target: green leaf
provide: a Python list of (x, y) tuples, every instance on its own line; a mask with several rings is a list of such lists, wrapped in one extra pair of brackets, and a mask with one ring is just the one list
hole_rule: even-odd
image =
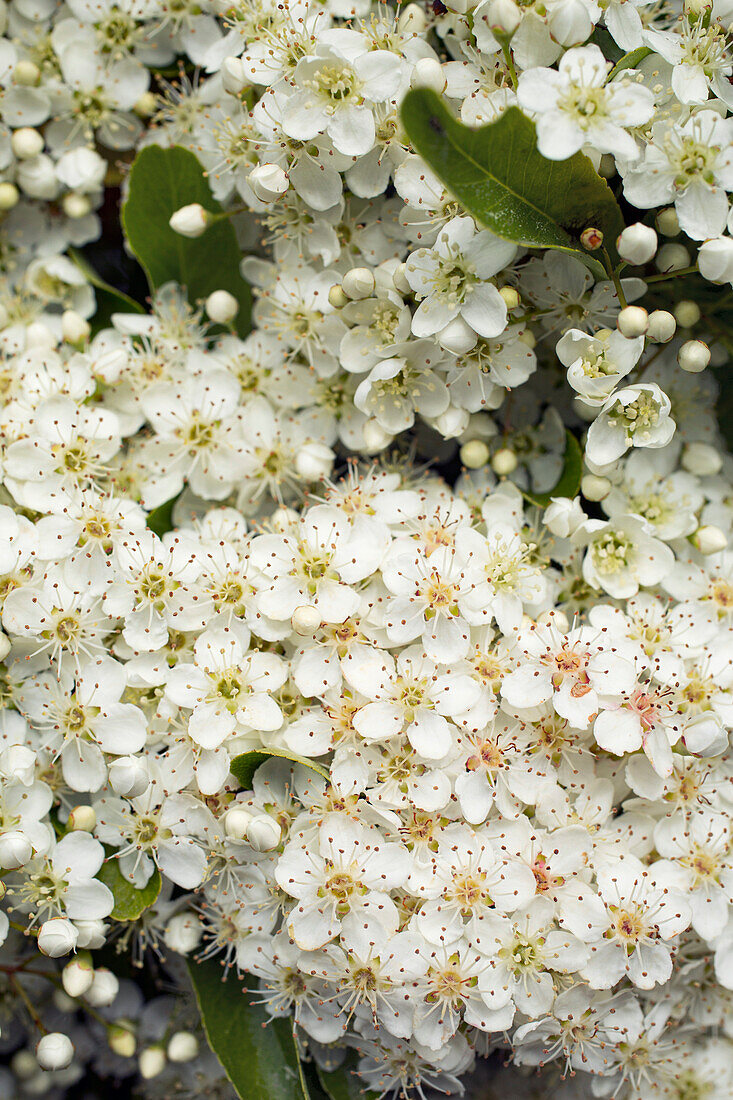
[(319, 1068), (317, 1072), (319, 1080), (323, 1089), (330, 1100), (377, 1100), (377, 1094), (364, 1088), (359, 1078), (353, 1073), (357, 1062), (356, 1056), (352, 1053), (345, 1063), (335, 1071), (329, 1072)]
[(198, 962), (189, 961), (188, 967), (209, 1045), (221, 1063), (238, 1096), (243, 1100), (308, 1100), (293, 1032), (292, 1020), (285, 1018), (270, 1019), (263, 1007), (250, 1001), (256, 1000), (256, 993), (231, 970), (223, 981), (224, 969), (214, 960)]
[(327, 769), (314, 761), (283, 750), (267, 749), (260, 751), (253, 751), (241, 754), (236, 757), (231, 761), (230, 768), (231, 773), (238, 779), (243, 788), (247, 790), (251, 789), (254, 773), (266, 760), (272, 757), (283, 758), (302, 765), (317, 773), (321, 777), (328, 781), (330, 777)]
[(541, 493), (527, 492), (523, 493), (526, 499), (537, 506), (542, 508), (547, 507), (553, 497), (563, 497), (574, 498), (579, 491), (583, 466), (583, 454), (577, 439), (571, 432), (567, 430), (563, 469), (560, 478), (554, 487), (548, 493)]
[(91, 322), (93, 334), (111, 326), (111, 318), (114, 313), (145, 313), (144, 307), (125, 293), (113, 287), (100, 277), (81, 252), (74, 248), (68, 248), (68, 255), (84, 275), (89, 283), (95, 288), (96, 310)]
[(407, 93), (402, 106), (402, 118), (407, 134), (418, 152), (472, 216), (498, 236), (527, 247), (558, 249), (575, 255), (600, 276), (607, 276), (602, 264), (580, 246), (580, 233), (591, 226), (601, 229), (611, 252), (624, 224), (619, 207), (608, 185), (596, 172), (589, 160), (579, 152), (564, 161), (549, 161), (537, 151), (535, 126), (517, 107), (510, 107), (499, 119), (479, 129), (468, 128), (454, 118), (434, 92), (426, 89), (415, 89)]
[(173, 529), (174, 526), (172, 517), (173, 509), (179, 496), (176, 496), (151, 511), (147, 516), (146, 525), (152, 532), (162, 538), (163, 535)]
[(113, 856), (106, 860), (96, 877), (110, 889), (114, 897), (114, 907), (110, 916), (115, 920), (125, 922), (137, 920), (143, 912), (155, 903), (160, 893), (162, 882), (160, 873), (156, 867), (148, 883), (141, 889), (136, 889), (120, 872), (118, 860)]
[(251, 300), (249, 287), (242, 278), (239, 269), (241, 254), (234, 229), (229, 220), (223, 219), (214, 223), (197, 239), (188, 239), (173, 231), (168, 224), (172, 214), (182, 206), (198, 203), (211, 213), (221, 213), (222, 207), (213, 197), (201, 166), (193, 153), (180, 147), (167, 148), (148, 146), (142, 150), (134, 162), (130, 175), (129, 196), (122, 213), (123, 224), (129, 245), (144, 269), (152, 291), (168, 281), (177, 281), (186, 288), (189, 300), (194, 305), (215, 290), (224, 289), (233, 294), (241, 305), (235, 322), (240, 335), (246, 335), (250, 328)]
[(620, 72), (627, 69), (635, 69), (641, 61), (653, 51), (647, 47), (640, 47), (623, 55), (614, 66), (609, 74), (608, 79), (610, 81)]

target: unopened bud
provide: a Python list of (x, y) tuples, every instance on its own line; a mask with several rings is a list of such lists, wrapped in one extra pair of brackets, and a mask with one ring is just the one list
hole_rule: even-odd
[(660, 211), (656, 218), (656, 223), (658, 231), (664, 236), (669, 238), (677, 236), (680, 231), (680, 226), (677, 213), (674, 207), (669, 207)]
[(281, 841), (281, 829), (276, 820), (267, 814), (254, 816), (247, 829), (247, 838), (250, 844), (255, 850), (260, 852), (274, 850)]
[(310, 605), (302, 605), (294, 609), (291, 621), (293, 631), (301, 636), (312, 636), (319, 628), (322, 621), (322, 617), (319, 611), (314, 607)]
[(719, 449), (709, 444), (698, 442), (691, 442), (684, 448), (681, 459), (681, 464), (684, 469), (693, 474), (700, 477), (713, 476), (720, 472), (723, 465), (723, 456)]
[(105, 945), (106, 940), (106, 927), (104, 923), (101, 919), (94, 919), (84, 920), (76, 918), (75, 922), (78, 938), (77, 944), (79, 948), (98, 949)]
[(138, 1060), (139, 1071), (141, 1076), (144, 1080), (150, 1080), (160, 1075), (163, 1071), (167, 1063), (165, 1053), (161, 1047), (154, 1046), (147, 1048), (140, 1053)]
[(545, 525), (555, 536), (565, 538), (571, 537), (586, 517), (578, 498), (557, 497), (551, 500), (550, 504), (545, 508), (542, 519)]
[(674, 308), (674, 315), (678, 324), (683, 328), (691, 328), (701, 319), (701, 311), (697, 303), (691, 300), (680, 300)]
[(406, 265), (404, 262), (397, 265), (394, 270), (392, 277), (395, 288), (401, 295), (411, 295), (412, 291), (411, 287), (406, 277)]
[(238, 95), (246, 87), (251, 86), (251, 82), (248, 77), (244, 63), (240, 57), (229, 57), (224, 59), (221, 68), (222, 83), (226, 92), (233, 95)]
[(335, 284), (329, 289), (328, 296), (329, 304), (335, 309), (340, 309), (347, 305), (349, 300), (346, 296), (340, 284)]
[(468, 469), (478, 469), (485, 466), (488, 463), (490, 451), (486, 444), (481, 440), (474, 439), (464, 444), (460, 450), (460, 458), (462, 465)]
[(414, 67), (411, 82), (412, 88), (427, 88), (442, 96), (447, 86), (447, 80), (442, 66), (437, 59), (429, 57), (419, 58)]
[(611, 490), (612, 486), (610, 481), (606, 478), (591, 474), (587, 474), (582, 478), (581, 485), (581, 493), (588, 501), (598, 502), (603, 500)]
[[(224, 817), (224, 826), (226, 835), (234, 839), (245, 839), (248, 826), (252, 819), (252, 814), (243, 808), (237, 807), (233, 807), (227, 811)], [(306, 605), (308, 611), (316, 610)], [(316, 615), (320, 621), (320, 617), (316, 611)], [(302, 609), (296, 609), (296, 612)]]
[(65, 215), (73, 220), (76, 220), (87, 216), (92, 211), (92, 205), (88, 196), (80, 194), (76, 192), (70, 192), (65, 195), (61, 201), (62, 208)]
[(470, 420), (470, 415), (468, 411), (454, 405), (450, 405), (444, 412), (433, 418), (425, 418), (427, 423), (445, 439), (452, 439), (464, 433), (468, 427)]
[(568, 633), (570, 629), (570, 624), (567, 615), (562, 611), (558, 609), (551, 609), (540, 613), (537, 618), (537, 623), (541, 625), (552, 626), (562, 634)]
[(141, 96), (133, 106), (133, 111), (140, 119), (147, 119), (153, 116), (156, 112), (158, 104), (156, 97), (153, 93), (148, 91)]
[(113, 1052), (122, 1057), (129, 1058), (134, 1056), (136, 1048), (136, 1040), (135, 1035), (131, 1027), (122, 1022), (108, 1026), (107, 1039), (109, 1046)]
[(56, 348), (57, 344), (57, 340), (50, 328), (41, 322), (33, 322), (26, 327), (26, 351), (30, 348)]
[(706, 280), (716, 283), (733, 282), (733, 239), (729, 237), (720, 237), (707, 240), (700, 246), (698, 254), (698, 266), (700, 273)]
[(63, 1070), (73, 1062), (74, 1048), (69, 1036), (60, 1032), (49, 1032), (40, 1039), (36, 1046), (35, 1054), (39, 1065), (43, 1070), (54, 1071)]
[(426, 17), (422, 8), (417, 3), (409, 3), (401, 9), (397, 22), (397, 27), (400, 33), (405, 34), (421, 34), (425, 29), (427, 25)]
[(93, 983), (94, 973), (91, 956), (86, 952), (81, 952), (63, 968), (61, 978), (64, 989), (69, 997), (76, 998), (83, 996), (89, 989)]
[(676, 331), (676, 321), (674, 316), (666, 310), (656, 310), (649, 314), (649, 322), (646, 336), (651, 340), (658, 343), (665, 343), (672, 339)]
[(107, 1007), (114, 1002), (119, 992), (119, 980), (115, 974), (106, 967), (99, 967), (94, 972), (92, 983), (85, 997), (86, 1002), (93, 1007)]
[(625, 337), (631, 339), (644, 335), (647, 331), (649, 318), (647, 312), (644, 308), (635, 306), (628, 306), (620, 311), (617, 320), (617, 326), (620, 333)]
[(169, 921), (164, 932), (164, 940), (169, 949), (180, 954), (188, 954), (197, 948), (202, 938), (202, 928), (201, 923), (195, 914), (188, 912), (178, 914)]
[(494, 472), (500, 476), (507, 476), (516, 470), (518, 463), (518, 459), (516, 453), (512, 450), (508, 448), (500, 448), (494, 454), (491, 460), (491, 466)]
[(58, 958), (68, 954), (75, 949), (78, 939), (78, 933), (72, 922), (65, 918), (53, 918), (44, 922), (40, 927), (37, 942), (39, 950), (50, 958)]
[(235, 318), (239, 310), (239, 302), (232, 294), (225, 290), (216, 290), (205, 299), (205, 309), (210, 319), (214, 322), (220, 324), (227, 324)]
[(378, 453), (388, 446), (394, 437), (391, 433), (387, 432), (376, 419), (369, 419), (363, 424), (362, 433), (365, 453), (370, 454)]
[(497, 37), (507, 40), (515, 33), (523, 18), (522, 12), (515, 0), (490, 0), (486, 13), (484, 17), (490, 29)]
[(499, 293), (505, 303), (507, 310), (511, 311), (517, 309), (521, 301), (519, 293), (514, 287), (508, 286), (504, 286), (499, 289)]
[(289, 180), (284, 170), (278, 165), (265, 163), (257, 165), (248, 176), (247, 179), (255, 195), (261, 202), (270, 203), (274, 202), (285, 194), (289, 187)]
[(37, 757), (34, 750), (23, 744), (10, 745), (0, 752), (0, 775), (7, 779), (19, 782), (25, 786), (30, 786), (34, 781), (36, 777), (35, 773)]
[(115, 793), (124, 797), (133, 798), (137, 797), (146, 791), (150, 783), (150, 779), (147, 767), (140, 757), (132, 755), (117, 757), (109, 766), (108, 772), (109, 782)]
[(594, 251), (599, 249), (603, 246), (604, 236), (602, 231), (595, 227), (588, 227), (580, 234), (580, 241), (583, 247), (589, 251)]
[(659, 250), (657, 254), (655, 263), (658, 270), (663, 273), (673, 272), (678, 270), (682, 270), (690, 265), (690, 252), (681, 244), (665, 244)]
[(537, 343), (537, 339), (531, 329), (526, 328), (518, 334), (517, 339), (530, 349), (534, 349)]
[(18, 189), (14, 184), (7, 182), (2, 182), (0, 185), (0, 213), (13, 209), (17, 204), (20, 197)]
[(199, 1048), (198, 1040), (191, 1032), (181, 1031), (174, 1034), (168, 1042), (167, 1051), (167, 1055), (170, 1061), (174, 1063), (182, 1063), (190, 1061), (197, 1056)]
[(727, 537), (721, 528), (713, 525), (703, 525), (691, 536), (691, 540), (694, 546), (704, 555), (710, 555), (718, 553), (726, 549), (728, 542)]
[(14, 1054), (10, 1060), (10, 1067), (14, 1075), (21, 1080), (26, 1080), (37, 1075), (39, 1067), (38, 1062), (34, 1055), (28, 1050), (19, 1050)]
[(19, 160), (29, 159), (38, 156), (42, 151), (44, 147), (44, 139), (38, 130), (31, 127), (22, 127), (13, 132), (11, 140), (12, 151)]
[(72, 831), (78, 831), (93, 832), (96, 826), (97, 818), (95, 811), (91, 806), (85, 805), (79, 805), (71, 810), (68, 820), (68, 828)]
[(361, 300), (369, 297), (373, 294), (375, 287), (375, 279), (371, 270), (365, 267), (360, 267), (352, 269), (345, 274), (341, 283), (343, 292), (348, 299), (355, 300)]
[(15, 870), (27, 864), (32, 857), (33, 849), (30, 839), (22, 832), (18, 830), (9, 830), (0, 835), (0, 868), (8, 870)]
[(639, 222), (625, 228), (617, 239), (617, 250), (622, 259), (630, 264), (639, 266), (648, 262), (655, 256), (658, 246), (658, 238), (654, 229)]
[(691, 340), (683, 344), (678, 351), (677, 359), (680, 367), (685, 371), (691, 373), (700, 373), (707, 367), (710, 362), (711, 356), (710, 350), (704, 342), (696, 340)]
[(198, 238), (205, 232), (212, 220), (212, 215), (198, 203), (194, 203), (182, 207), (175, 211), (169, 220), (170, 227), (178, 234), (188, 238)]
[(13, 69), (12, 74), (12, 81), (17, 85), (27, 87), (37, 86), (41, 78), (41, 70), (35, 63), (27, 59), (23, 59), (18, 62)]
[(331, 471), (334, 459), (333, 451), (324, 444), (312, 441), (301, 446), (296, 455), (295, 462), (295, 469), (300, 478), (310, 481), (316, 481), (328, 475)]
[(442, 348), (455, 355), (465, 354), (475, 346), (478, 340), (477, 332), (461, 317), (456, 317), (445, 326), (437, 335), (438, 342)]
[(65, 341), (73, 346), (83, 345), (88, 339), (91, 333), (91, 328), (88, 322), (77, 312), (73, 310), (67, 310), (62, 314), (61, 321), (61, 326), (62, 336)]

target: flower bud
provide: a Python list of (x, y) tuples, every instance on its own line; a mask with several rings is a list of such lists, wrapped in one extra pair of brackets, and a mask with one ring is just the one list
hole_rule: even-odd
[(83, 920), (78, 919), (74, 921), (78, 935), (77, 947), (81, 948), (96, 949), (103, 947), (106, 941), (106, 927), (103, 921), (99, 919)]
[(625, 228), (617, 239), (617, 250), (622, 259), (633, 265), (642, 265), (653, 259), (658, 247), (658, 238), (654, 229), (639, 222)]
[(35, 781), (36, 754), (34, 750), (24, 745), (10, 745), (0, 753), (0, 775), (7, 779), (13, 779), (21, 783), (25, 786), (29, 786)]
[(442, 65), (437, 59), (429, 57), (419, 58), (414, 67), (411, 82), (412, 88), (426, 88), (434, 91), (439, 95), (443, 94), (447, 86), (447, 80)]
[(412, 291), (411, 287), (406, 277), (406, 265), (404, 262), (397, 265), (394, 270), (392, 278), (396, 290), (403, 295), (411, 295)]
[(212, 215), (197, 203), (193, 203), (182, 207), (175, 211), (169, 220), (170, 227), (178, 234), (188, 238), (199, 238), (205, 231), (211, 222)]
[(157, 107), (157, 101), (156, 97), (153, 93), (148, 91), (143, 94), (136, 102), (133, 107), (133, 111), (140, 119), (147, 119), (151, 117), (156, 113)]
[(67, 1013), (76, 1011), (79, 1007), (74, 998), (70, 997), (63, 989), (55, 988), (52, 995), (54, 1006), (61, 1012)]
[(25, 865), (32, 858), (33, 852), (32, 843), (24, 833), (18, 830), (9, 830), (0, 835), (0, 868), (8, 870), (15, 870)]
[(674, 316), (666, 310), (654, 310), (649, 316), (649, 323), (646, 336), (651, 340), (658, 343), (665, 343), (672, 339), (676, 331), (676, 321)]
[(68, 827), (70, 831), (78, 831), (93, 832), (97, 823), (97, 817), (93, 807), (86, 805), (79, 805), (71, 810), (68, 820)]
[(507, 39), (513, 35), (522, 21), (522, 12), (515, 0), (490, 0), (486, 13), (484, 17), (490, 29), (496, 37)]
[(300, 514), (293, 509), (285, 506), (280, 506), (271, 514), (270, 521), (273, 529), (279, 532), (285, 532), (300, 520)]
[(542, 519), (545, 525), (555, 536), (565, 538), (571, 537), (586, 517), (578, 498), (557, 497), (551, 499), (551, 503), (545, 508)]
[(348, 299), (355, 300), (361, 300), (369, 297), (373, 294), (375, 287), (375, 280), (372, 271), (364, 266), (352, 269), (345, 274), (341, 283), (343, 292)]
[(86, 952), (81, 952), (63, 968), (61, 978), (64, 989), (70, 998), (77, 998), (83, 996), (89, 989), (93, 983), (94, 973), (91, 956)]
[[(242, 807), (235, 806), (228, 810), (224, 816), (224, 827), (226, 835), (231, 838), (240, 840), (246, 837), (247, 829), (252, 819), (252, 814)], [(315, 609), (307, 607), (307, 611), (314, 611)], [(320, 617), (316, 611), (316, 615), (320, 620)], [(296, 612), (303, 609), (296, 609)]]
[(275, 849), (281, 841), (281, 828), (274, 818), (267, 814), (254, 816), (247, 829), (247, 838), (251, 846), (257, 851), (263, 852)]
[(481, 440), (474, 439), (463, 444), (460, 450), (460, 458), (462, 465), (468, 469), (478, 469), (486, 465), (489, 459), (489, 449), (486, 444)]
[(728, 540), (723, 530), (716, 526), (712, 525), (703, 525), (691, 536), (691, 540), (694, 546), (705, 556), (721, 552), (728, 546)]
[(240, 57), (229, 57), (224, 59), (221, 68), (222, 83), (226, 92), (233, 95), (238, 95), (246, 87), (250, 86), (251, 82), (249, 81), (244, 63)]
[(110, 784), (117, 795), (134, 799), (146, 791), (150, 782), (148, 770), (143, 760), (139, 756), (129, 755), (116, 758), (109, 766), (108, 772)]
[(456, 317), (445, 326), (437, 335), (438, 342), (443, 349), (455, 355), (465, 354), (475, 346), (478, 340), (477, 332), (461, 317)]
[(37, 86), (40, 82), (41, 76), (41, 71), (37, 65), (30, 60), (23, 59), (16, 64), (12, 71), (12, 82), (18, 86), (31, 87)]
[(51, 958), (58, 958), (68, 954), (75, 949), (78, 939), (78, 932), (70, 920), (63, 918), (52, 918), (41, 925), (38, 936), (38, 947), (41, 952)]
[(70, 192), (61, 199), (61, 204), (64, 214), (73, 220), (76, 220), (87, 216), (92, 211), (92, 205), (88, 196), (74, 192)]
[(106, 967), (99, 967), (94, 971), (92, 983), (85, 996), (86, 1002), (93, 1007), (107, 1007), (114, 1002), (119, 992), (119, 980), (115, 974)]
[(331, 471), (334, 459), (333, 451), (327, 445), (314, 441), (310, 441), (299, 448), (295, 460), (295, 470), (300, 477), (309, 481), (315, 481), (327, 476)]
[(676, 305), (674, 309), (674, 313), (677, 323), (683, 328), (691, 328), (700, 320), (701, 312), (697, 303), (691, 300), (681, 300)]
[(347, 304), (349, 300), (346, 296), (340, 284), (335, 284), (329, 289), (328, 296), (329, 304), (335, 309), (341, 309)]
[(67, 1068), (73, 1060), (74, 1048), (70, 1039), (66, 1034), (59, 1032), (49, 1032), (40, 1039), (36, 1046), (35, 1052), (38, 1063), (42, 1069), (49, 1071), (57, 1071)]
[(7, 182), (2, 182), (0, 185), (0, 213), (5, 212), (13, 208), (17, 205), (20, 196), (17, 188), (14, 184)]
[(707, 367), (710, 362), (711, 355), (710, 350), (704, 342), (696, 340), (691, 340), (683, 344), (678, 351), (677, 359), (680, 367), (687, 372), (692, 373), (700, 373)]
[(518, 334), (517, 339), (530, 349), (534, 349), (537, 343), (537, 339), (531, 329), (526, 328)]
[(218, 290), (213, 292), (206, 298), (205, 305), (206, 312), (212, 321), (219, 324), (227, 324), (235, 318), (239, 310), (239, 303), (233, 295), (225, 290)]
[(322, 621), (321, 613), (314, 607), (310, 605), (302, 605), (295, 608), (291, 620), (292, 630), (300, 636), (313, 636), (320, 626)]
[(690, 263), (690, 253), (682, 244), (665, 244), (659, 250), (656, 257), (656, 266), (659, 271), (663, 273), (672, 272), (686, 268)]
[(445, 439), (452, 439), (462, 434), (468, 427), (470, 416), (469, 411), (450, 404), (444, 412), (433, 418), (425, 418), (427, 423), (431, 426)]
[(504, 301), (508, 311), (516, 310), (520, 304), (521, 300), (519, 293), (514, 287), (506, 285), (499, 289), (499, 293)]
[(426, 17), (422, 8), (417, 3), (409, 3), (401, 8), (397, 23), (398, 31), (403, 34), (414, 34), (419, 35), (424, 31), (427, 25)]
[(164, 932), (164, 940), (169, 949), (183, 955), (188, 954), (197, 948), (202, 938), (202, 928), (201, 923), (196, 915), (190, 912), (176, 914), (168, 923)]
[(582, 478), (581, 485), (581, 490), (582, 494), (587, 500), (597, 502), (602, 501), (607, 496), (611, 489), (611, 482), (606, 478), (591, 474), (587, 474)]
[(709, 444), (701, 442), (691, 442), (684, 448), (681, 459), (681, 464), (684, 469), (697, 476), (703, 477), (717, 475), (723, 466), (723, 456), (719, 449)]
[(620, 333), (625, 337), (631, 339), (644, 335), (648, 327), (648, 312), (642, 307), (632, 306), (628, 306), (620, 311), (617, 320), (617, 326)]
[(537, 623), (541, 625), (552, 626), (562, 634), (568, 633), (570, 629), (570, 624), (567, 616), (562, 610), (556, 609), (549, 609), (540, 613), (537, 618)]
[(109, 1046), (113, 1052), (122, 1057), (129, 1058), (134, 1056), (136, 1048), (136, 1038), (131, 1026), (124, 1021), (120, 1021), (108, 1027), (107, 1038)]
[(10, 1063), (10, 1067), (15, 1075), (21, 1080), (26, 1080), (31, 1078), (38, 1073), (39, 1066), (36, 1057), (28, 1050), (20, 1050), (12, 1056)]
[(73, 346), (81, 345), (87, 341), (91, 333), (91, 327), (87, 321), (77, 312), (73, 310), (67, 310), (62, 313), (61, 324), (62, 337), (65, 341)]
[(289, 187), (289, 180), (284, 170), (278, 165), (265, 163), (257, 165), (249, 174), (247, 179), (255, 195), (262, 202), (271, 204), (283, 196)]
[(174, 1034), (168, 1042), (167, 1051), (167, 1055), (170, 1061), (174, 1063), (182, 1063), (190, 1061), (197, 1056), (199, 1048), (199, 1044), (196, 1038), (191, 1032), (181, 1031)]
[(365, 453), (370, 454), (374, 454), (384, 449), (393, 440), (394, 436), (383, 428), (376, 419), (369, 419), (363, 424), (362, 432)]
[(581, 233), (580, 238), (581, 245), (588, 251), (594, 251), (599, 249), (603, 246), (604, 236), (602, 231), (595, 227), (588, 227)]
[(30, 159), (39, 155), (42, 151), (44, 147), (44, 139), (37, 129), (30, 127), (22, 127), (13, 132), (11, 140), (11, 145), (14, 155), (20, 160)]
[(700, 247), (698, 254), (698, 266), (700, 273), (706, 280), (717, 283), (733, 282), (733, 239), (729, 237), (718, 237), (704, 242)]
[(144, 1080), (149, 1080), (155, 1078), (163, 1072), (167, 1063), (165, 1053), (162, 1048), (155, 1046), (144, 1049), (140, 1054), (138, 1060), (139, 1071), (141, 1076)]
[(494, 454), (491, 460), (491, 466), (494, 472), (500, 476), (507, 476), (516, 470), (518, 463), (517, 454), (509, 448), (500, 448)]
[(659, 233), (666, 237), (674, 237), (678, 235), (680, 231), (680, 227), (677, 213), (674, 207), (669, 207), (660, 211), (656, 218), (656, 223)]
[(26, 350), (31, 348), (46, 349), (56, 348), (57, 341), (54, 335), (48, 327), (41, 322), (34, 322), (26, 327)]

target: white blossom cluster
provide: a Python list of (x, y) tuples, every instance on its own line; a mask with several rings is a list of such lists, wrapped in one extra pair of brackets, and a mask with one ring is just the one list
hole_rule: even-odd
[[(733, 273), (733, 5), (727, 0), (436, 1), (431, 8), (356, 0), (244, 0), (240, 3), (0, 0), (0, 659), (0, 1027), (0, 1097), (62, 1096), (87, 1074), (136, 1081), (145, 1096), (233, 1096), (185, 995), (153, 996), (114, 972), (114, 947), (138, 962), (154, 956), (169, 984), (184, 989), (182, 955), (254, 977), (269, 1016), (293, 1018), (304, 1056), (325, 1071), (343, 1063), (375, 1098), (459, 1096), (485, 1059), (512, 1058), (506, 1085), (562, 1100), (728, 1100), (733, 1093), (733, 468), (713, 412), (729, 354)], [(236, 335), (237, 302), (224, 289), (191, 306), (177, 283), (161, 286), (145, 314), (118, 313), (98, 331), (94, 290), (68, 250), (100, 236), (99, 207), (119, 168), (146, 144), (190, 148), (240, 236), (243, 274), (255, 290), (252, 333)], [(417, 86), (435, 90), (467, 126), (483, 126), (514, 106), (535, 122), (541, 155), (558, 162), (582, 151), (609, 182), (629, 224), (615, 243), (588, 226), (581, 239), (594, 265), (558, 251), (530, 250), (500, 238), (470, 217), (409, 143), (399, 112), (404, 95)], [(111, 874), (154, 901), (136, 921), (120, 918)], [(561, 489), (569, 430), (583, 444), (580, 488)], [(170, 218), (183, 237), (202, 237), (212, 217), (192, 204)]]

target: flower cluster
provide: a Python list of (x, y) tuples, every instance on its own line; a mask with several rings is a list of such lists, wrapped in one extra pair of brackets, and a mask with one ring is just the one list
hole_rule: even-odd
[[(509, 1088), (531, 1090), (534, 1070), (554, 1100), (725, 1100), (733, 1091), (733, 755), (733, 466), (713, 411), (732, 333), (733, 8), (728, 1), (452, 0), (424, 7), (345, 0), (243, 0), (242, 4), (0, 0), (0, 625), (0, 987), (3, 991), (0, 1096), (62, 1095), (86, 1074), (135, 1081), (144, 1094), (232, 1098), (231, 1086), (204, 1042), (184, 970), (215, 961), (270, 1018), (293, 1020), (300, 1053), (324, 1073), (344, 1064), (362, 1088), (387, 1099), (461, 1094), (475, 1068), (510, 1055)], [(94, 288), (73, 250), (100, 237), (99, 210), (140, 147), (193, 151), (242, 246), (241, 273), (254, 289), (253, 330), (235, 326), (241, 304), (223, 288), (193, 303), (175, 279), (157, 288), (145, 312), (98, 313)], [(409, 88), (433, 89), (468, 127), (494, 122), (512, 107), (535, 124), (539, 153), (554, 163), (583, 153), (608, 183), (628, 222), (616, 241), (578, 225), (578, 248), (542, 251), (498, 236), (469, 215), (410, 143), (399, 108)], [(169, 226), (185, 240), (203, 237), (214, 220), (198, 203), (174, 211)], [(159, 996), (114, 972), (113, 945), (157, 974)]]

